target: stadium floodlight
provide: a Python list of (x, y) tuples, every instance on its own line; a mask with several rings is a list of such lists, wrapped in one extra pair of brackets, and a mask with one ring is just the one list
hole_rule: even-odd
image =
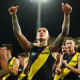
[(37, 25), (36, 30), (41, 27), (41, 9), (42, 3), (44, 3), (48, 1), (49, 0), (31, 0), (29, 1), (34, 2), (38, 4), (38, 8), (37, 21)]
[(29, 0), (32, 2), (40, 2), (43, 3), (48, 1), (46, 0)]

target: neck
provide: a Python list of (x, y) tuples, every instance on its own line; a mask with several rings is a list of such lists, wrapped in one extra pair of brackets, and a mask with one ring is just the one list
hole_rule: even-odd
[(38, 43), (39, 48), (40, 47), (47, 46), (47, 40), (39, 40)]
[(74, 49), (73, 51), (68, 51), (68, 54), (71, 55), (75, 53)]

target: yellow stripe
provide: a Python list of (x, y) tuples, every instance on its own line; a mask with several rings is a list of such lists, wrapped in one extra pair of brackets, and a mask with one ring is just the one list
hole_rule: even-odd
[[(54, 79), (55, 80), (59, 80), (62, 76), (62, 80), (67, 74), (69, 74), (71, 70), (69, 70), (69, 69), (65, 67), (61, 73), (59, 75), (55, 74)], [(77, 65), (78, 61), (78, 58), (77, 60), (79, 53), (80, 55), (80, 53), (77, 52), (73, 57), (69, 63), (67, 64), (73, 67), (75, 67)]]
[[(12, 69), (13, 67), (13, 62), (15, 58), (16, 60), (16, 57), (13, 57), (8, 66), (9, 69)], [(11, 75), (12, 74), (8, 73), (7, 75), (3, 77), (3, 80), (7, 80), (5, 79)]]
[[(50, 52), (48, 46), (46, 47), (45, 48), (40, 54), (33, 64), (32, 64), (29, 75), (28, 74), (28, 79), (31, 80), (33, 77), (37, 72), (43, 65), (46, 61), (50, 54)], [(43, 53), (49, 53), (47, 54), (41, 54)]]
[[(24, 74), (23, 70), (18, 79), (18, 80), (22, 80), (26, 75), (27, 74)], [(27, 80), (27, 79), (26, 78), (26, 80)]]

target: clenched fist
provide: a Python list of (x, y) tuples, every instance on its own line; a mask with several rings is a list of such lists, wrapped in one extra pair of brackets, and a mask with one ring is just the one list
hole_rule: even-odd
[(68, 15), (72, 12), (72, 8), (67, 2), (66, 4), (62, 3), (62, 8), (63, 12), (67, 14)]
[(17, 7), (13, 6), (8, 9), (8, 10), (11, 16), (15, 16), (19, 7), (20, 6), (15, 6)]

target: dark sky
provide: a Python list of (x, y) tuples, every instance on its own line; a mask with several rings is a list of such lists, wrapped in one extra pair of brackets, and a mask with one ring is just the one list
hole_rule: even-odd
[[(14, 35), (12, 27), (11, 19), (11, 15), (10, 17), (8, 10), (9, 7), (18, 5), (19, 7), (17, 14), (18, 16), (19, 23), (21, 27), (23, 33), (27, 38), (29, 41), (33, 42), (35, 40), (36, 34), (36, 29), (37, 15), (37, 11), (38, 7), (37, 3), (31, 3), (30, 0), (1, 0), (0, 3), (0, 46), (4, 43), (10, 43), (12, 44), (14, 49), (13, 53), (16, 54), (20, 52), (23, 52), (23, 50), (20, 46), (15, 36)], [(80, 6), (79, 0), (47, 0), (50, 1), (43, 4), (42, 5), (41, 10), (42, 8), (41, 13), (41, 22), (42, 26), (45, 26), (49, 31), (51, 37), (55, 37), (56, 38), (61, 31), (62, 27), (63, 19), (63, 12), (61, 6), (61, 2), (68, 3), (72, 6), (73, 9), (72, 10), (70, 22), (70, 29), (69, 36), (74, 37), (72, 38), (76, 38), (80, 36), (80, 25), (79, 27), (80, 23), (80, 14), (79, 10)]]

